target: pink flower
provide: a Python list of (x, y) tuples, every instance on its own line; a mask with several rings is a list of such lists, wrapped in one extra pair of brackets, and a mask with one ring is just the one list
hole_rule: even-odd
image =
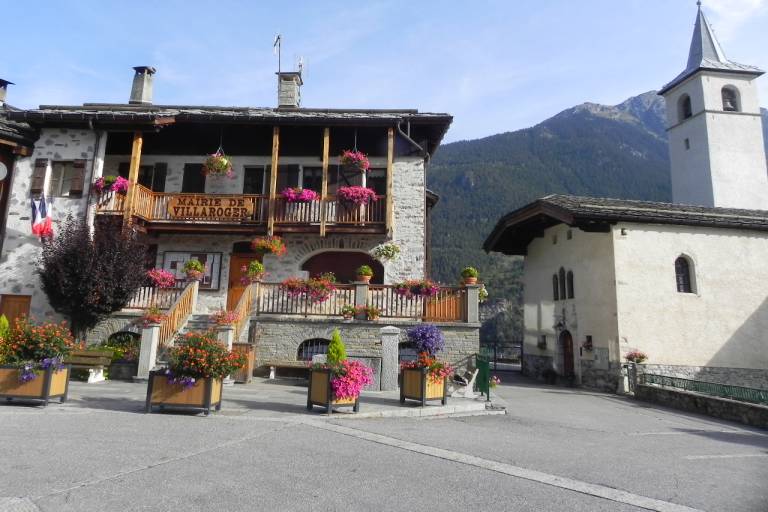
[(310, 189), (305, 189), (298, 187), (294, 188), (287, 188), (282, 191), (281, 194), (289, 203), (301, 202), (301, 203), (314, 201), (318, 199), (318, 193)]
[(117, 193), (122, 194), (126, 194), (128, 190), (130, 182), (126, 179), (121, 176), (118, 176), (112, 186), (110, 190)]
[(337, 196), (340, 201), (351, 203), (358, 205), (366, 204), (378, 200), (375, 191), (369, 188), (360, 186), (350, 186), (348, 187), (340, 187), (337, 192)]
[(155, 268), (147, 271), (148, 278), (152, 281), (153, 285), (159, 288), (171, 288), (175, 286), (175, 275), (169, 271), (162, 269)]
[(354, 398), (358, 397), (365, 386), (373, 382), (373, 371), (359, 361), (349, 360), (345, 360), (341, 362), (341, 367), (334, 372), (334, 376), (331, 380), (331, 385), (334, 395), (337, 399)]

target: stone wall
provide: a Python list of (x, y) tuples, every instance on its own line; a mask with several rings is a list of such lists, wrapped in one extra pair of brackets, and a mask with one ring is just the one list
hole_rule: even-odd
[(141, 313), (121, 313), (115, 314), (99, 323), (87, 333), (86, 343), (89, 345), (97, 344), (107, 340), (113, 334), (119, 332), (131, 332), (141, 334)]
[(606, 368), (595, 364), (593, 360), (585, 359), (581, 359), (581, 385), (587, 387), (609, 392), (616, 392), (621, 371), (621, 364), (616, 362), (610, 362)]
[(688, 366), (653, 364), (640, 364), (637, 372), (715, 383), (761, 389), (768, 389), (768, 370), (760, 369), (716, 367)]
[(529, 377), (537, 379), (543, 379), (543, 373), (546, 369), (554, 367), (552, 356), (544, 356), (528, 354), (523, 354), (521, 369), (523, 374)]
[(635, 399), (650, 402), (682, 410), (703, 414), (760, 428), (768, 429), (768, 407), (764, 406), (680, 390), (675, 390), (649, 385), (638, 385), (635, 389)]
[[(382, 358), (382, 352), (380, 328), (391, 325), (401, 328), (400, 338), (401, 342), (407, 341), (405, 330), (421, 322), (371, 322), (363, 321), (345, 322), (340, 319), (314, 319), (272, 315), (252, 317), (252, 337), (256, 344), (256, 353), (257, 367), (283, 362), (296, 362), (298, 346), (306, 340), (318, 338), (330, 340), (332, 330), (338, 328), (344, 341), (348, 356), (373, 357)], [(446, 348), (440, 357), (457, 366), (464, 367), (467, 359), (479, 351), (479, 324), (437, 324), (445, 336)]]

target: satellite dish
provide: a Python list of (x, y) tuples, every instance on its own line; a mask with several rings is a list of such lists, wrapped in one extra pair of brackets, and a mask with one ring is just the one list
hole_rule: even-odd
[(8, 170), (5, 164), (1, 162), (0, 163), (0, 181), (4, 181), (8, 174)]

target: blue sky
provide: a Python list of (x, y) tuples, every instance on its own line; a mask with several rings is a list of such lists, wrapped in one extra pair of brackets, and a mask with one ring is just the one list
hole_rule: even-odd
[[(684, 68), (696, 11), (695, 0), (617, 0), (399, 1), (345, 2), (339, 1), (247, 2), (221, 0), (213, 2), (155, 0), (26, 2), (2, 0), (4, 48), (0, 77), (17, 83), (9, 91), (8, 102), (19, 107), (90, 102), (127, 102), (134, 65), (156, 66), (155, 103), (274, 106), (276, 59), (271, 48), (275, 33), (283, 34), (283, 68), (290, 68), (301, 55), (306, 63), (303, 105), (308, 107), (351, 108), (414, 108), (451, 113), (456, 117), (446, 140), (470, 139), (530, 126), (564, 109), (586, 101), (615, 104), (628, 97), (661, 86)], [(768, 69), (768, 0), (704, 0), (704, 7), (728, 58)], [(768, 104), (768, 76), (759, 80), (763, 105)]]

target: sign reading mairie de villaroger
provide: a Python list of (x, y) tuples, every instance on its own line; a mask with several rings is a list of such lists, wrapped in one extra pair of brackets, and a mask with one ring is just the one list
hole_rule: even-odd
[(173, 197), (169, 200), (167, 208), (168, 213), (171, 218), (191, 218), (217, 220), (237, 220), (253, 216), (254, 206), (251, 200), (237, 196), (229, 197), (225, 196), (207, 197), (203, 195), (183, 195)]

